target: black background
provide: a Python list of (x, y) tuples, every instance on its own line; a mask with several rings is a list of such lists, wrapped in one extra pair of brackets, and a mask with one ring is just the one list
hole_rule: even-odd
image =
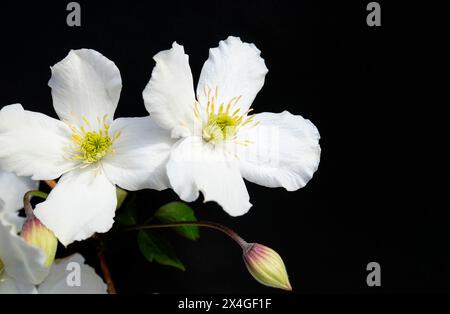
[[(150, 77), (154, 63), (151, 57), (161, 50), (169, 49), (174, 40), (185, 46), (196, 82), (209, 49), (230, 35), (240, 36), (244, 41), (256, 43), (269, 69), (265, 84), (254, 103), (255, 112), (279, 112), (286, 110), (309, 119), (317, 126), (321, 134), (322, 159), (318, 171), (306, 187), (294, 193), (247, 183), (253, 207), (246, 216), (231, 218), (214, 203), (203, 204), (201, 200), (192, 204), (199, 219), (218, 221), (233, 228), (249, 241), (263, 243), (277, 250), (284, 257), (295, 293), (402, 292), (448, 292), (450, 279), (448, 239), (449, 207), (445, 197), (449, 187), (447, 170), (436, 165), (445, 158), (443, 143), (437, 138), (446, 128), (433, 104), (447, 105), (434, 99), (436, 92), (424, 92), (434, 78), (428, 71), (436, 68), (435, 58), (439, 52), (432, 47), (433, 33), (425, 29), (424, 19), (409, 10), (410, 6), (381, 1), (383, 26), (372, 28), (366, 25), (366, 1), (306, 1), (250, 1), (123, 1), (119, 2), (79, 1), (82, 9), (82, 26), (71, 28), (66, 25), (66, 0), (56, 3), (1, 1), (0, 8), (1, 57), (0, 62), (0, 106), (20, 102), (28, 110), (40, 111), (55, 117), (49, 88), (50, 66), (64, 58), (70, 49), (89, 48), (97, 50), (116, 63), (121, 72), (123, 88), (116, 116), (146, 116), (141, 94)], [(119, 292), (126, 293), (273, 293), (277, 291), (261, 286), (251, 278), (244, 267), (238, 247), (226, 237), (214, 231), (202, 230), (201, 240), (193, 243), (173, 235), (174, 245), (187, 268), (186, 272), (146, 262), (137, 249), (134, 238), (130, 235), (109, 241), (107, 257)], [(148, 191), (137, 192), (140, 214), (145, 216), (166, 202), (178, 199), (172, 191)], [(371, 288), (366, 285), (366, 264), (372, 261), (380, 262), (382, 270), (382, 287)], [(71, 250), (82, 249), (91, 265), (99, 267), (93, 249), (76, 244)], [(423, 8), (420, 13), (429, 17)]]

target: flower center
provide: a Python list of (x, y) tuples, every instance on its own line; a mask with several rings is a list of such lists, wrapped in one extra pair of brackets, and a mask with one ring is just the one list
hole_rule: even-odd
[(71, 139), (73, 145), (69, 154), (70, 155), (69, 160), (82, 161), (86, 166), (99, 161), (109, 153), (114, 153), (113, 145), (114, 141), (118, 139), (120, 135), (120, 131), (113, 136), (110, 136), (109, 131), (110, 126), (106, 123), (107, 115), (102, 120), (98, 118), (99, 126), (98, 130), (92, 130), (89, 121), (86, 119), (82, 119), (91, 130), (87, 131), (84, 126), (78, 128), (71, 126), (73, 132)]
[(95, 132), (97, 131), (89, 132), (85, 133), (84, 137), (80, 143), (80, 151), (82, 155), (84, 160), (90, 163), (99, 161), (101, 159), (108, 153), (112, 146), (112, 141), (108, 134), (102, 130)]
[(237, 132), (237, 128), (239, 124), (237, 117), (230, 116), (226, 113), (221, 113), (217, 114), (211, 113), (208, 117), (208, 121), (204, 127), (202, 133), (204, 140), (208, 142), (216, 142), (225, 140), (230, 139), (235, 137)]
[(240, 108), (235, 109), (236, 105), (242, 97), (240, 96), (232, 98), (227, 104), (221, 103), (217, 111), (215, 109), (217, 108), (218, 88), (215, 89), (214, 95), (211, 95), (211, 90), (206, 87), (205, 94), (208, 100), (206, 108), (206, 119), (204, 119), (200, 113), (199, 105), (197, 102), (194, 107), (194, 112), (197, 119), (202, 120), (202, 136), (205, 142), (216, 144), (217, 143), (236, 139), (239, 129), (253, 121), (254, 115), (248, 115), (251, 109), (239, 115)]

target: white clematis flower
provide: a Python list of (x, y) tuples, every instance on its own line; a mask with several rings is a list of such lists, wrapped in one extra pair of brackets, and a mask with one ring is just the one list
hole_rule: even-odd
[(149, 188), (160, 190), (167, 188), (168, 182), (164, 166), (166, 157), (171, 146), (165, 131), (158, 127), (149, 117), (113, 119), (121, 91), (121, 77), (119, 71), (113, 62), (94, 50), (81, 49), (70, 52), (67, 57), (52, 67), (52, 76), (48, 84), (52, 90), (53, 106), (61, 121), (39, 113), (24, 110), (20, 104), (16, 104), (4, 107), (0, 112), (0, 166), (4, 169), (22, 176), (31, 176), (35, 180), (51, 180), (63, 175), (46, 201), (36, 206), (35, 215), (57, 236), (61, 243), (67, 245), (76, 240), (86, 239), (96, 232), (106, 232), (111, 228), (116, 207), (115, 184), (125, 189), (134, 190)]
[(172, 137), (178, 139), (171, 151), (167, 167), (167, 172), (171, 186), (184, 201), (194, 201), (202, 191), (205, 201), (216, 201), (232, 216), (244, 215), (251, 206), (248, 193), (243, 179), (268, 187), (283, 187), (290, 191), (296, 190), (306, 185), (318, 167), (320, 159), (319, 133), (316, 127), (310, 121), (289, 112), (250, 114), (250, 106), (264, 83), (265, 76), (268, 71), (258, 49), (253, 44), (243, 43), (239, 38), (231, 37), (219, 43), (219, 47), (210, 49), (209, 58), (203, 66), (195, 95), (190, 67), (183, 47), (174, 42), (172, 49), (160, 52), (153, 58), (156, 62), (151, 79), (143, 93), (144, 101), (152, 119), (163, 128), (171, 131)]
[[(14, 294), (51, 293), (106, 293), (106, 286), (102, 279), (98, 276), (92, 268), (84, 264), (84, 259), (78, 253), (69, 258), (58, 260), (49, 268), (44, 266), (47, 258), (46, 254), (41, 250), (28, 244), (22, 237), (18, 236), (18, 230), (22, 229), (24, 219), (18, 216), (18, 211), (23, 203), (23, 196), (28, 190), (36, 188), (38, 183), (24, 177), (18, 177), (12, 174), (0, 171), (0, 288), (0, 294)], [(70, 262), (77, 262), (80, 266), (80, 287), (68, 286), (66, 278), (69, 273), (65, 266)]]
[(46, 254), (41, 250), (31, 246), (25, 242), (22, 238), (17, 235), (16, 226), (10, 223), (4, 218), (4, 214), (11, 210), (5, 208), (4, 203), (0, 198), (0, 293), (35, 293), (35, 285), (39, 284), (44, 280), (48, 273), (48, 269), (44, 265), (46, 258)]
[[(44, 266), (46, 256), (43, 251), (27, 244), (24, 240), (15, 233), (13, 225), (8, 225), (4, 220), (0, 218), (0, 294), (31, 294), (40, 293), (75, 294), (79, 293), (86, 294), (105, 294), (107, 290), (106, 284), (103, 281), (95, 272), (93, 268), (85, 264), (82, 256), (77, 254), (65, 259), (56, 260), (50, 269)], [(69, 286), (67, 283), (67, 276), (71, 274), (66, 269), (67, 264), (74, 262), (80, 265), (80, 286)]]
[(26, 192), (38, 189), (39, 182), (35, 181), (28, 177), (19, 177), (14, 174), (0, 170), (0, 197), (4, 204), (4, 209), (1, 214), (3, 216), (0, 218), (11, 223), (17, 232), (22, 228), (25, 218), (18, 215), (18, 210), (23, 208), (23, 198)]
[(26, 177), (19, 177), (11, 173), (0, 171), (0, 293), (12, 292), (21, 293), (32, 293), (35, 289), (34, 285), (40, 283), (49, 271), (43, 266), (46, 257), (44, 252), (28, 245), (22, 238), (17, 235), (21, 229), (25, 219), (18, 216), (18, 210), (23, 207), (23, 197), (26, 192), (37, 188), (38, 183)]

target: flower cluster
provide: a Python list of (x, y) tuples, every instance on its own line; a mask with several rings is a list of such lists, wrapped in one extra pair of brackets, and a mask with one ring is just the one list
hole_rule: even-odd
[[(57, 119), (35, 112), (25, 110), (20, 104), (5, 105), (0, 111), (0, 169), (36, 180), (59, 180), (47, 199), (37, 205), (34, 214), (43, 227), (48, 228), (63, 245), (89, 238), (95, 233), (105, 233), (112, 227), (117, 203), (116, 186), (131, 191), (146, 189), (173, 189), (182, 200), (189, 202), (196, 200), (201, 190), (205, 201), (216, 201), (230, 216), (244, 215), (252, 205), (243, 179), (268, 187), (282, 187), (291, 192), (306, 185), (318, 167), (320, 158), (319, 133), (316, 127), (308, 120), (288, 112), (253, 114), (251, 105), (263, 85), (268, 70), (255, 45), (242, 42), (239, 38), (230, 37), (209, 51), (209, 59), (205, 62), (195, 91), (187, 56), (182, 46), (174, 42), (171, 49), (160, 52), (153, 57), (156, 63), (149, 82), (143, 92), (143, 101), (150, 116), (129, 118), (115, 118), (114, 114), (118, 104), (122, 86), (121, 74), (115, 64), (97, 51), (87, 49), (73, 50), (61, 61), (51, 67), (50, 87)], [(6, 211), (3, 215), (12, 225), (2, 227), (3, 232), (24, 247), (26, 242), (16, 236), (18, 224), (24, 224), (15, 214)], [(11, 274), (3, 254), (7, 246), (0, 246), (1, 273)], [(42, 262), (40, 254), (31, 248), (26, 248), (36, 255), (30, 259), (34, 262)], [(42, 275), (31, 282), (36, 284), (44, 279)], [(26, 190), (30, 189), (31, 182), (28, 178)], [(6, 208), (17, 208), (8, 204)]]
[[(37, 218), (27, 221), (18, 214), (24, 194), (29, 190), (37, 188), (37, 183), (28, 178), (18, 177), (10, 173), (0, 171), (0, 294), (23, 293), (30, 294), (41, 293), (39, 294), (57, 293), (61, 294), (68, 293), (93, 293), (97, 294), (106, 293), (106, 286), (91, 267), (85, 265), (83, 257), (78, 254), (54, 261), (54, 254), (56, 250), (56, 240), (52, 241), (52, 233), (38, 222)], [(81, 269), (80, 286), (70, 286), (66, 285), (67, 265), (71, 263), (77, 263)], [(42, 240), (47, 240), (44, 246)]]

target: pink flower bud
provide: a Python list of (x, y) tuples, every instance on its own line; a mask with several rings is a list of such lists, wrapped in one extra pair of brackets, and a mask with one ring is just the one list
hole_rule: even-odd
[(267, 286), (291, 291), (292, 289), (289, 281), (287, 272), (283, 261), (279, 254), (271, 248), (255, 243), (250, 243), (244, 247), (244, 252), (243, 257), (247, 268), (252, 276), (260, 283)]
[(31, 218), (28, 218), (22, 228), (21, 236), (29, 245), (33, 246), (42, 250), (46, 253), (47, 257), (44, 266), (49, 267), (51, 266), (55, 258), (57, 247), (58, 242), (55, 236), (52, 231), (51, 231), (40, 222), (40, 220), (35, 217)]

